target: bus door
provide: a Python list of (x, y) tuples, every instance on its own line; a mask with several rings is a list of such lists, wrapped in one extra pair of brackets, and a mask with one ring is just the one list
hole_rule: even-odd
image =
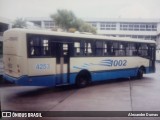
[(61, 85), (68, 84), (69, 80), (69, 44), (67, 43), (57, 43), (56, 46), (56, 52), (57, 50), (56, 55), (56, 75), (57, 73), (56, 81), (56, 85)]

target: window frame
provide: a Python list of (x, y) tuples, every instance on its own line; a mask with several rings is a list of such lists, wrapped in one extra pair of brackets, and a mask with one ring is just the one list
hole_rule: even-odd
[[(146, 53), (149, 55), (143, 56), (142, 55), (138, 55), (138, 46), (142, 44), (147, 44), (148, 46), (151, 44), (147, 43), (134, 42), (120, 41), (105, 40), (95, 39), (85, 38), (71, 37), (67, 37), (47, 35), (29, 34), (28, 33), (26, 37), (27, 43), (27, 52), (28, 58), (51, 58), (56, 57), (56, 52), (54, 51), (56, 44), (57, 43), (61, 42), (66, 43), (70, 43), (69, 46), (69, 53), (70, 57), (122, 57), (138, 56), (148, 58), (150, 57), (149, 54), (150, 53)], [(43, 40), (48, 40), (48, 48), (49, 54), (45, 55), (40, 54), (39, 56), (35, 55), (32, 56), (31, 53), (31, 47), (41, 47), (39, 50), (46, 46), (45, 45), (41, 46), (31, 46), (30, 43), (32, 37), (34, 38), (34, 36), (38, 36), (43, 38)], [(135, 44), (136, 47), (135, 47), (133, 51), (130, 45), (129, 47), (129, 51), (130, 50), (133, 52), (131, 56), (128, 52), (127, 54), (127, 48), (128, 44)], [(78, 43), (80, 44), (76, 47), (75, 47), (74, 43)], [(80, 52), (75, 54), (77, 48)], [(97, 43), (101, 43), (102, 44), (98, 47), (97, 44)], [(100, 50), (100, 53), (97, 52), (98, 49)], [(115, 43), (117, 43), (117, 47), (114, 46), (116, 46)], [(44, 38), (48, 38), (49, 39), (44, 39)], [(85, 48), (85, 44), (87, 45)], [(121, 49), (121, 45), (123, 46)], [(86, 53), (85, 51), (86, 48)], [(93, 52), (88, 52), (91, 51)], [(29, 38), (30, 36), (31, 38)], [(146, 50), (147, 52), (147, 49)]]
[[(50, 41), (49, 38), (50, 40), (49, 36), (45, 35), (32, 34), (28, 34), (26, 35), (27, 45), (27, 54), (28, 58), (49, 58), (54, 57), (50, 54), (52, 54), (51, 51)], [(47, 45), (48, 48), (48, 54), (44, 55), (43, 53), (45, 50), (46, 53), (47, 51), (46, 52), (45, 49), (46, 45), (45, 47), (43, 42), (44, 40), (48, 40), (48, 47)], [(32, 52), (31, 49), (38, 51), (39, 49), (40, 53), (39, 51), (38, 55), (31, 55)], [(38, 45), (32, 45), (31, 46), (31, 42), (34, 42), (34, 40), (31, 40), (31, 38), (34, 39), (32, 38), (37, 37), (37, 39), (35, 40), (37, 43), (36, 44)], [(49, 39), (44, 39), (47, 38)], [(32, 43), (33, 44), (35, 43)]]

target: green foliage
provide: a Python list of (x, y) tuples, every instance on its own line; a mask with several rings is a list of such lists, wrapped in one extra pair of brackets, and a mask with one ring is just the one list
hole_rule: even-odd
[(85, 23), (82, 23), (79, 29), (80, 32), (87, 32), (91, 33), (96, 34), (96, 29), (91, 26), (91, 25), (84, 22)]
[(71, 32), (75, 31), (86, 32), (90, 32), (95, 34), (96, 33), (96, 29), (91, 26), (91, 25), (76, 17), (72, 11), (62, 10), (57, 10), (57, 13), (52, 15), (51, 14), (51, 18), (55, 21), (56, 25), (63, 29), (63, 30)]
[(14, 22), (12, 27), (15, 28), (24, 28), (28, 25), (26, 25), (26, 21), (25, 20), (21, 18), (17, 18)]
[(65, 10), (57, 10), (57, 13), (52, 15), (51, 14), (51, 18), (53, 18), (56, 24), (61, 28), (65, 30), (67, 30), (72, 27), (76, 19), (76, 18), (73, 12)]

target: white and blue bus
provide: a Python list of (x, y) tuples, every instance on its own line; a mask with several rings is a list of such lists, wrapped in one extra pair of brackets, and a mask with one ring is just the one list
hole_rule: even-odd
[(51, 86), (70, 85), (75, 84), (79, 87), (85, 87), (90, 83), (96, 81), (108, 80), (120, 78), (124, 78), (133, 77), (142, 78), (144, 73), (151, 73), (155, 72), (155, 41), (147, 40), (141, 40), (128, 38), (106, 37), (107, 36), (90, 35), (74, 33), (69, 33), (49, 31), (38, 30), (18, 29), (12, 29), (4, 32), (3, 58), (4, 66), (4, 79), (12, 82), (19, 85), (36, 86)]
[(160, 49), (159, 47), (156, 51), (156, 61), (159, 62), (160, 62)]

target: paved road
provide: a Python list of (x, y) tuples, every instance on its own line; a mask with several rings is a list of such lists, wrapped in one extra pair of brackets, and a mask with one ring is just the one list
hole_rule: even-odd
[[(156, 68), (157, 66), (157, 72), (153, 74), (149, 74), (144, 76), (143, 80), (123, 80), (102, 84), (92, 85), (86, 88), (80, 89), (76, 89), (73, 87), (47, 88), (39, 87), (30, 87), (16, 86), (4, 87), (0, 89), (1, 95), (2, 110), (10, 110), (15, 111), (13, 110), (39, 111), (43, 111), (41, 110), (48, 111), (160, 111), (160, 73), (160, 63), (157, 63)], [(159, 120), (160, 118), (145, 118), (141, 117), (137, 118), (135, 117), (127, 118), (129, 117), (123, 118), (114, 118), (116, 117), (108, 118), (67, 118), (61, 117), (59, 118), (45, 118), (47, 119), (64, 120), (69, 119), (67, 120), (72, 120), (76, 119), (77, 120), (81, 119), (90, 120), (94, 119), (96, 120), (100, 119), (105, 120), (122, 120), (120, 119), (127, 120)]]

